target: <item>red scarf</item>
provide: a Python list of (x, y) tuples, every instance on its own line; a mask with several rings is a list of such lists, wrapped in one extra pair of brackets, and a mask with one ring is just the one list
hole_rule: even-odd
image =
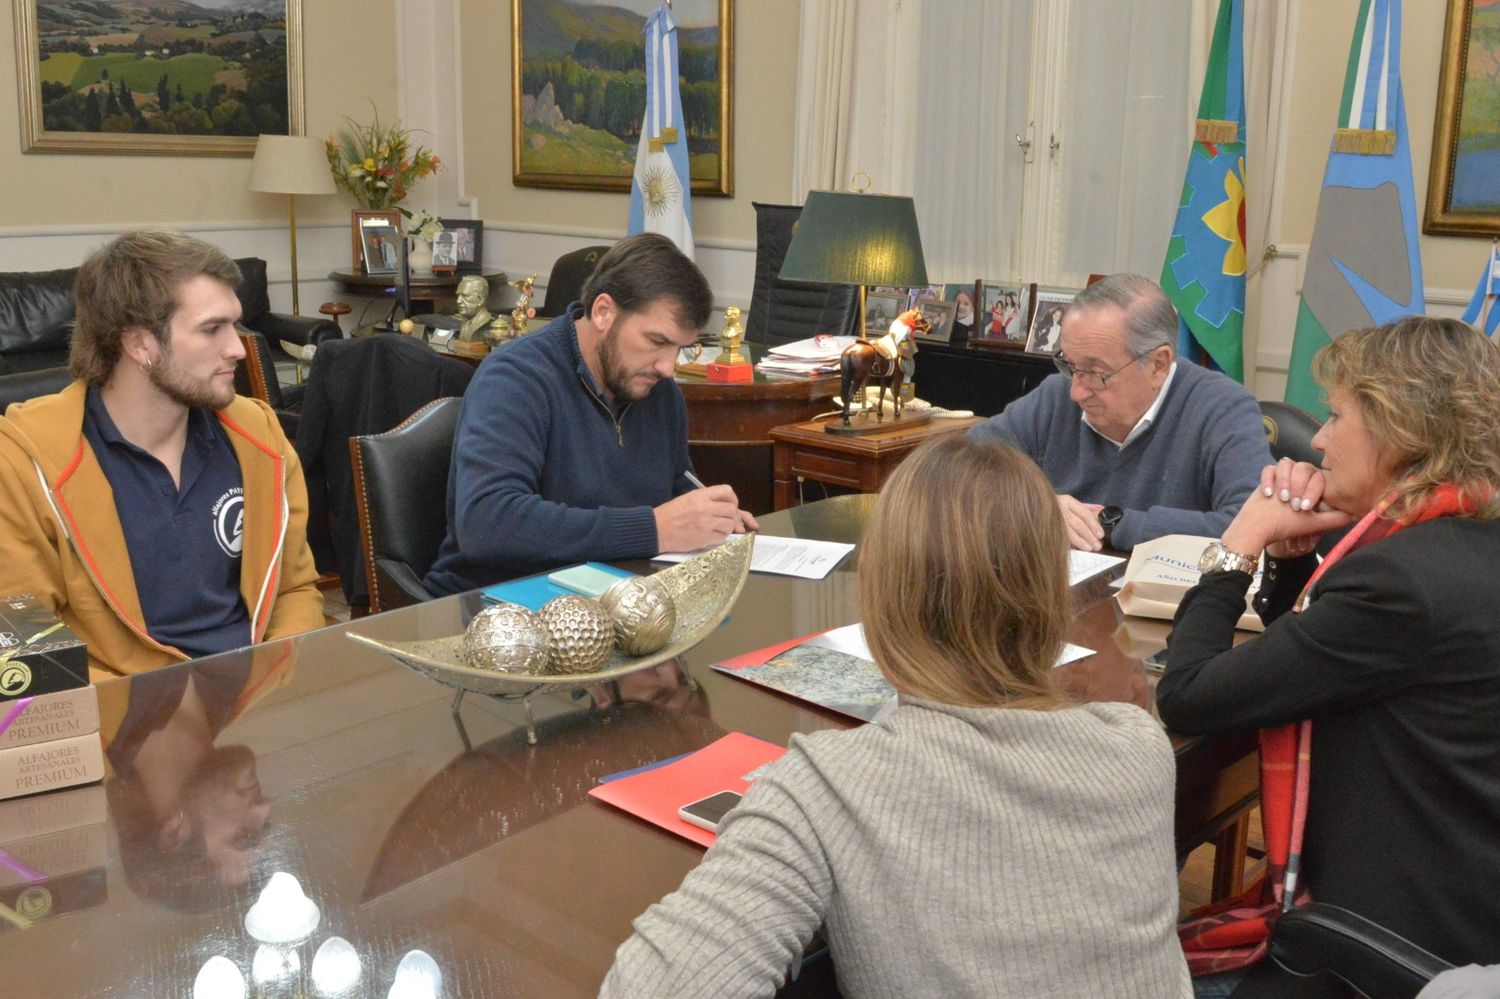
[[(1309, 900), (1298, 879), (1308, 800), (1312, 721), (1303, 721), (1260, 731), (1261, 812), (1268, 870), (1239, 897), (1194, 911), (1194, 918), (1179, 925), (1178, 932), (1193, 977), (1247, 967), (1262, 959), (1268, 948), (1269, 936), (1280, 913)], [(1326, 572), (1345, 555), (1409, 527), (1442, 517), (1471, 515), (1475, 506), (1452, 485), (1441, 485), (1402, 519), (1384, 518), (1397, 496), (1389, 493), (1347, 533), (1317, 567), (1292, 609), (1297, 614), (1307, 605), (1312, 589)]]

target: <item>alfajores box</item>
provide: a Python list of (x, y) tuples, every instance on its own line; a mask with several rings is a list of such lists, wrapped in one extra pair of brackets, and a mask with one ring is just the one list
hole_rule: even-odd
[(0, 800), (98, 781), (104, 777), (104, 763), (99, 733), (92, 734), (0, 750)]
[(31, 593), (0, 597), (0, 701), (89, 686), (89, 677), (86, 647), (54, 613), (38, 604)]
[(0, 703), (0, 750), (98, 732), (100, 726), (97, 687), (87, 686), (35, 696), (24, 696)]

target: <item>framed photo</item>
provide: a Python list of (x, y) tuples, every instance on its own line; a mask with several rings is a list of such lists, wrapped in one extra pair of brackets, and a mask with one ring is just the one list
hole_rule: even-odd
[(1500, 236), (1500, 71), (1500, 7), (1488, 0), (1448, 0), (1448, 6), (1424, 227), (1427, 234)]
[[(656, 4), (585, 0), (564, 4), (551, 0), (512, 0), (512, 124), (513, 182), (519, 186), (616, 191), (630, 191), (646, 101), (644, 48), (646, 16)], [(670, 11), (676, 25), (682, 112), (689, 150), (691, 194), (730, 197), (733, 193), (733, 0), (678, 0)]]
[(1031, 286), (1026, 284), (1019, 285), (981, 282), (979, 293), (979, 331), (970, 343), (993, 348), (1023, 350), (1028, 338), (1031, 295)]
[(978, 315), (977, 303), (979, 281), (962, 284), (943, 284), (942, 300), (953, 303), (955, 307), (950, 342), (965, 342), (973, 335)]
[(916, 334), (915, 339), (947, 343), (952, 335), (952, 326), (955, 309), (954, 303), (928, 299), (924, 299), (915, 306), (932, 326), (928, 334)]
[(395, 274), (399, 261), (399, 241), (402, 237), (399, 228), (388, 225), (369, 225), (362, 230), (362, 249), (364, 269), (366, 274)]
[(199, 6), (100, 0), (83, 5), (43, 0), (15, 0), (23, 153), (122, 154), (253, 156), (258, 134), (304, 134), (301, 0), (227, 0)]
[(445, 231), (454, 231), (456, 239), (457, 269), (460, 273), (482, 273), (483, 235), (483, 221), (473, 219), (439, 219)]
[(1062, 321), (1077, 292), (1060, 290), (1056, 291), (1038, 289), (1034, 295), (1035, 302), (1032, 320), (1025, 348), (1027, 353), (1051, 356), (1059, 351)]
[(892, 322), (907, 309), (907, 294), (903, 291), (876, 290), (866, 294), (866, 335), (871, 338), (882, 336), (888, 332)]
[(453, 230), (445, 230), (435, 235), (432, 244), (433, 257), (432, 262), (432, 269), (435, 274), (451, 274), (456, 272), (458, 263), (457, 256), (457, 233)]
[(356, 273), (363, 271), (369, 273), (365, 268), (365, 230), (374, 227), (392, 227), (398, 230), (402, 229), (402, 217), (399, 209), (376, 210), (356, 209), (351, 212), (352, 261), (351, 270)]

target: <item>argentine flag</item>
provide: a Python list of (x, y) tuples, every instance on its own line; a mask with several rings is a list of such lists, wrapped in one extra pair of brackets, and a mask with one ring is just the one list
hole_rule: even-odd
[(1463, 321), (1491, 336), (1500, 328), (1500, 245), (1492, 245), (1485, 267), (1469, 305), (1462, 317)]
[(655, 232), (669, 237), (691, 259), (694, 255), (691, 216), (687, 136), (682, 121), (676, 26), (666, 6), (659, 6), (649, 17), (644, 28), (647, 101), (633, 177), (628, 233)]

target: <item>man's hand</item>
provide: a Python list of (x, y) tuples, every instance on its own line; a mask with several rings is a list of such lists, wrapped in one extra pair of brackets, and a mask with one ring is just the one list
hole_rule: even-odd
[[(662, 552), (687, 552), (721, 542), (728, 536), (741, 528), (741, 515), (735, 494), (731, 487), (721, 484), (687, 492), (654, 509), (659, 547)], [(752, 529), (757, 526), (751, 517), (748, 522)]]
[(1057, 499), (1064, 521), (1071, 547), (1080, 550), (1093, 552), (1101, 550), (1104, 536), (1104, 529), (1098, 520), (1098, 515), (1103, 508), (1102, 505), (1082, 502), (1067, 494), (1058, 494)]

